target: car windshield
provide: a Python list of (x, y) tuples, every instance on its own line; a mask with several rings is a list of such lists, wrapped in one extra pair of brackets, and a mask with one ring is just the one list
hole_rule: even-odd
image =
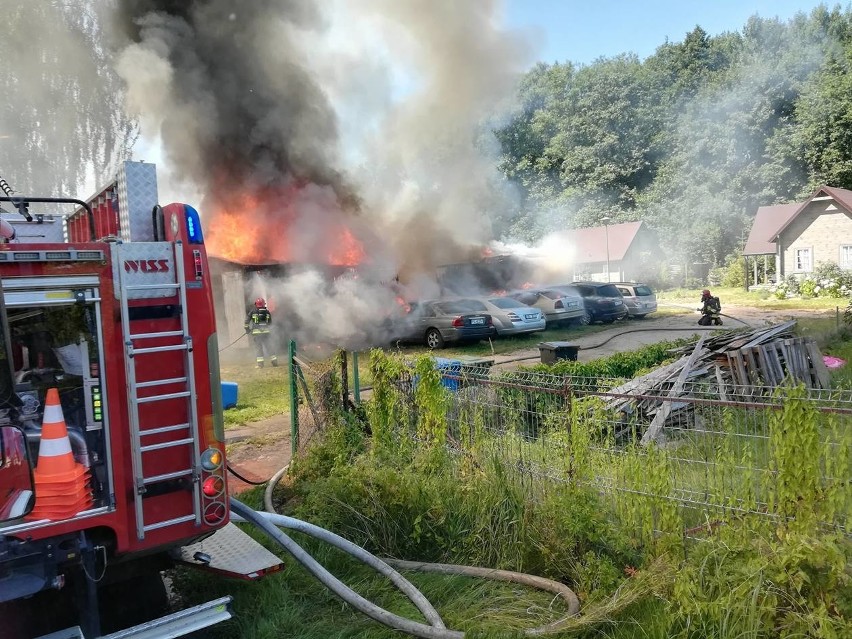
[(541, 295), (547, 298), (552, 300), (561, 299), (565, 295), (563, 292), (554, 290), (545, 290), (541, 291)]
[(599, 287), (597, 291), (597, 294), (602, 297), (617, 297), (617, 298), (622, 296), (616, 286), (609, 284), (611, 285), (607, 285)]
[(649, 287), (645, 286), (636, 286), (635, 291), (637, 296), (649, 296), (654, 295), (652, 291)]
[(487, 300), (492, 304), (497, 307), (501, 309), (513, 309), (518, 308), (523, 306), (522, 303), (515, 299), (504, 297), (499, 298), (494, 298)]

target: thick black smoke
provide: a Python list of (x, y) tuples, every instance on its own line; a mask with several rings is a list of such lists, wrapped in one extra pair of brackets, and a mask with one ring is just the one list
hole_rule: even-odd
[(125, 49), (118, 66), (131, 88), (131, 101), (141, 114), (159, 119), (159, 132), (173, 169), (184, 172), (201, 187), (220, 193), (245, 180), (257, 185), (273, 185), (296, 180), (340, 188), (341, 179), (334, 167), (338, 133), (335, 114), (322, 90), (300, 63), (304, 52), (293, 40), (294, 30), (322, 29), (322, 21), (314, 3), (306, 0), (194, 0), (120, 0), (119, 22), (135, 45)]

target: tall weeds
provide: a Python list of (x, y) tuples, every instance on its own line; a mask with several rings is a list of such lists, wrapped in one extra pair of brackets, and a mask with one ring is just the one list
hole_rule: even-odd
[[(852, 636), (852, 546), (848, 535), (851, 435), (848, 426), (815, 413), (801, 389), (785, 388), (783, 409), (770, 416), (768, 440), (757, 448), (727, 445), (741, 418), (735, 411), (725, 412), (716, 437), (706, 451), (720, 465), (719, 484), (707, 487), (720, 492), (718, 515), (699, 533), (700, 541), (685, 538), (686, 513), (674, 497), (674, 483), (703, 471), (681, 467), (666, 448), (615, 447), (611, 433), (598, 431), (595, 413), (606, 409), (593, 398), (555, 407), (533, 432), (483, 430), (476, 409), (459, 413), (471, 422), (457, 425), (453, 444), (448, 446), (447, 396), (438, 379), (418, 363), (414, 395), (395, 378), (404, 368), (374, 353), (375, 396), (368, 412), (373, 438), (361, 439), (345, 432), (355, 426), (345, 423), (296, 463), (287, 502), (297, 515), (329, 528), (381, 554), (416, 560), (481, 565), (530, 572), (563, 580), (576, 589), (584, 603), (585, 623), (600, 623), (593, 636), (706, 637), (810, 637), (832, 639)], [(755, 454), (770, 459), (770, 471), (759, 478), (750, 470)], [(604, 477), (611, 488), (604, 490), (594, 483)], [(418, 422), (411, 423), (412, 400)], [(571, 632), (585, 633), (581, 622)]]

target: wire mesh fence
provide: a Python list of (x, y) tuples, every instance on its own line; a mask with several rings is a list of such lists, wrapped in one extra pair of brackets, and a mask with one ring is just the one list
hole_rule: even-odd
[[(582, 378), (530, 371), (493, 374), (487, 369), (467, 369), (441, 373), (446, 441), (452, 451), (467, 456), (495, 459), (537, 480), (584, 484), (611, 498), (615, 509), (650, 533), (663, 527), (662, 519), (676, 517), (684, 530), (698, 531), (722, 517), (748, 513), (768, 518), (802, 516), (796, 512), (796, 498), (789, 495), (791, 485), (812, 485), (817, 506), (801, 498), (801, 509), (813, 508), (820, 525), (850, 533), (849, 519), (852, 514), (852, 391), (742, 386), (704, 381), (687, 381), (675, 389), (661, 385), (652, 392), (632, 388), (629, 380), (595, 377)], [(384, 391), (394, 394), (393, 409), (394, 438), (423, 441), (424, 404), (418, 398), (418, 375), (411, 369), (392, 378)]]
[(311, 442), (318, 437), (341, 412), (351, 409), (349, 372), (351, 355), (345, 351), (324, 349), (320, 347), (307, 348), (302, 352), (296, 352), (295, 344), (291, 344), (290, 352), (291, 418), (292, 435), (291, 440), (293, 457), (304, 452)]

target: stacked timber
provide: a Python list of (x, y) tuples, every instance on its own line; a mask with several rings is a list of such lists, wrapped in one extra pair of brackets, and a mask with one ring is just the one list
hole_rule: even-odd
[(710, 336), (702, 336), (697, 343), (674, 351), (681, 358), (646, 375), (633, 379), (609, 392), (608, 407), (622, 414), (622, 425), (630, 424), (631, 428), (647, 423), (642, 436), (643, 444), (658, 439), (664, 427), (674, 422), (681, 424), (691, 422), (683, 413), (692, 411), (692, 402), (686, 401), (698, 392), (705, 398), (711, 397), (727, 401), (754, 401), (770, 395), (773, 389), (789, 380), (803, 383), (810, 388), (829, 388), (829, 374), (814, 339), (793, 337), (794, 320), (773, 326), (749, 331), (730, 331)]

